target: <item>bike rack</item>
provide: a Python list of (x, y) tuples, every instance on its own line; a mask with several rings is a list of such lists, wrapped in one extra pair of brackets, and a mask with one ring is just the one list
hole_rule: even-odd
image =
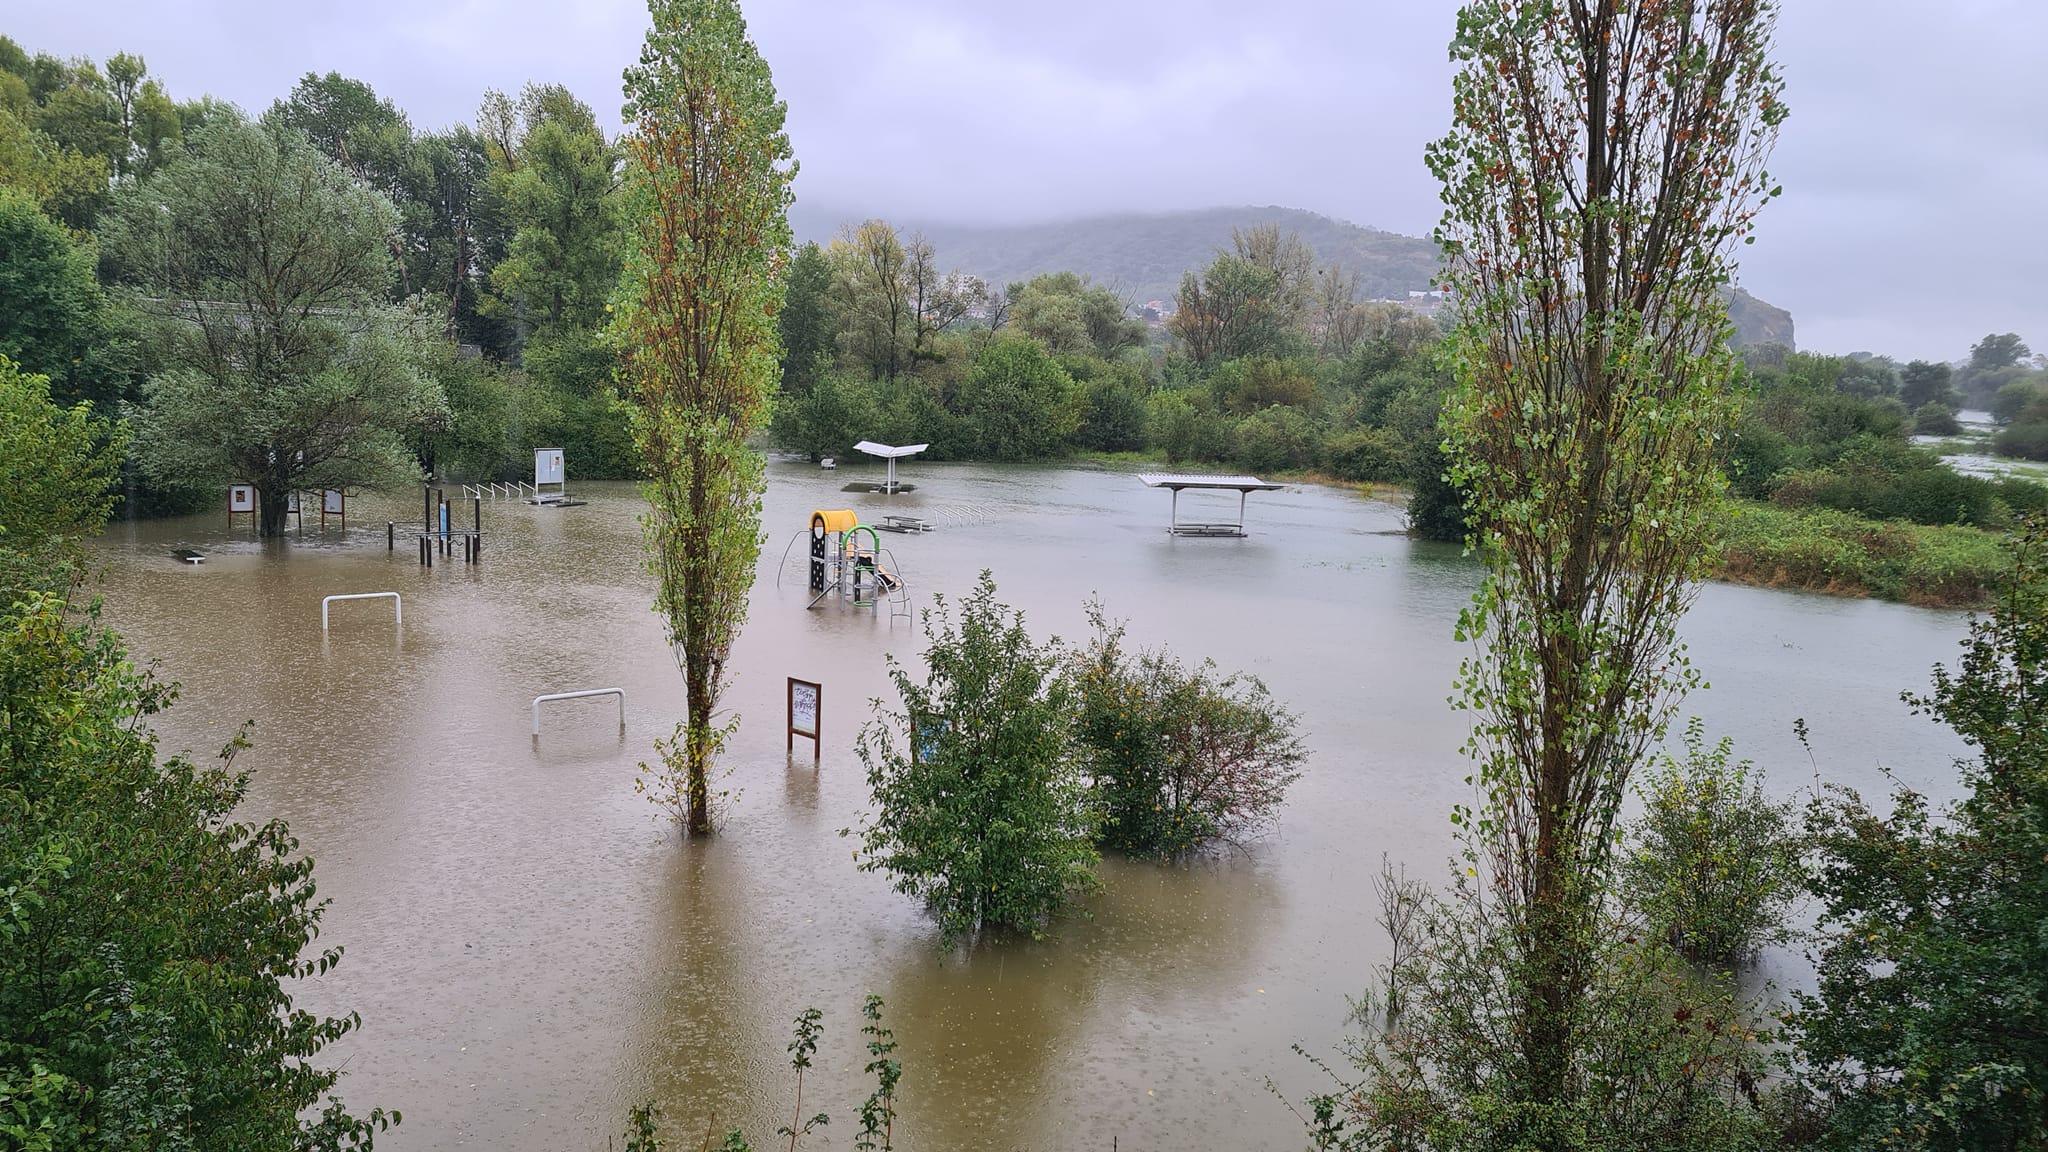
[(540, 734), (541, 704), (545, 702), (597, 697), (609, 695), (618, 697), (620, 731), (623, 736), (625, 728), (623, 690), (618, 687), (540, 695), (532, 699), (532, 734), (537, 739)]
[(388, 591), (352, 594), (340, 594), (325, 596), (322, 601), (322, 627), (325, 632), (329, 627), (329, 608), (332, 602), (346, 600), (354, 600), (380, 598), (389, 598), (393, 600), (396, 612), (396, 624), (403, 625), (402, 600), (399, 593)]

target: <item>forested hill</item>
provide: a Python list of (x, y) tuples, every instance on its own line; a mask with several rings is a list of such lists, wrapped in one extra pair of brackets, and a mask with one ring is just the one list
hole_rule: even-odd
[[(1403, 299), (1409, 292), (1429, 289), (1438, 256), (1433, 241), (1361, 226), (1296, 208), (1237, 206), (1153, 214), (1123, 213), (1020, 226), (983, 226), (892, 220), (904, 232), (921, 231), (933, 244), (941, 267), (971, 273), (999, 286), (1048, 272), (1075, 271), (1138, 305), (1157, 298), (1171, 306), (1183, 272), (1205, 268), (1219, 251), (1230, 248), (1234, 231), (1269, 224), (1298, 235), (1314, 252), (1319, 264), (1335, 263), (1358, 272), (1361, 297)], [(1773, 342), (1794, 346), (1792, 315), (1737, 288), (1730, 307), (1738, 347)], [(843, 224), (859, 224), (857, 216), (800, 202), (791, 213), (798, 239), (829, 242)]]
[[(1358, 226), (1301, 209), (1241, 206), (1155, 214), (1117, 214), (1022, 226), (976, 226), (892, 220), (903, 231), (921, 231), (932, 242), (941, 265), (977, 275), (1000, 285), (1055, 271), (1076, 271), (1140, 304), (1153, 299), (1171, 302), (1183, 272), (1205, 268), (1220, 249), (1231, 248), (1233, 231), (1269, 223), (1296, 234), (1314, 251), (1319, 263), (1335, 263), (1358, 271), (1360, 295), (1369, 298), (1405, 298), (1409, 290), (1428, 290), (1438, 261), (1432, 241)], [(792, 214), (799, 238), (827, 242), (848, 217), (825, 209), (808, 210), (800, 203)]]

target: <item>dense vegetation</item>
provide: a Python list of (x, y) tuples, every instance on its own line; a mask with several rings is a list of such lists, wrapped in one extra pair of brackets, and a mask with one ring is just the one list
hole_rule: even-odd
[(326, 972), (341, 958), (338, 947), (311, 951), (325, 905), (316, 897), (312, 864), (280, 821), (254, 825), (236, 819), (248, 779), (232, 762), (247, 742), (238, 734), (213, 765), (161, 755), (148, 723), (175, 699), (175, 689), (132, 666), (119, 638), (99, 623), (97, 605), (73, 601), (83, 541), (101, 529), (112, 502), (104, 496), (120, 455), (119, 439), (82, 404), (62, 408), (49, 400), (50, 384), (0, 358), (0, 650), (0, 1145), (46, 1152), (90, 1148), (313, 1150), (365, 1147), (393, 1115), (352, 1116), (330, 1095), (339, 1073), (315, 1063), (326, 1046), (355, 1028), (355, 1016), (321, 1017), (294, 1007), (285, 982)]
[[(460, 479), (525, 475), (535, 445), (561, 445), (578, 477), (632, 477), (644, 471), (618, 399), (605, 308), (630, 245), (624, 147), (592, 108), (558, 85), (483, 94), (474, 123), (425, 132), (359, 80), (309, 74), (256, 120), (213, 100), (175, 101), (135, 57), (62, 61), (0, 40), (0, 285), (16, 305), (0, 318), (0, 353), (51, 379), (53, 397), (135, 417), (126, 470), (133, 514), (193, 508), (214, 500), (226, 479), (259, 480), (269, 490), (399, 481), (424, 471)], [(1046, 460), (1093, 452), (1408, 487), (1414, 529), (1435, 539), (1462, 540), (1467, 525), (1438, 444), (1445, 375), (1439, 326), (1405, 299), (1427, 281), (1427, 243), (1276, 211), (1196, 215), (1209, 233), (1235, 228), (1221, 251), (1186, 250), (1192, 217), (1137, 224), (1062, 251), (1086, 269), (1151, 236), (1164, 246), (1148, 285), (1172, 299), (1164, 317), (1142, 317), (1130, 283), (1055, 270), (1004, 283), (953, 270), (965, 265), (1003, 273), (1000, 232), (940, 228), (929, 237), (873, 220), (787, 254), (772, 443), (815, 457), (845, 453), (857, 439), (929, 443), (935, 459)], [(1736, 495), (1778, 507), (1730, 530), (1721, 572), (1736, 579), (1951, 603), (1974, 602), (1998, 570), (1991, 542), (1901, 526), (1997, 528), (2048, 500), (2038, 485), (1960, 477), (1910, 438), (1952, 431), (1957, 407), (1987, 406), (2002, 423), (1996, 445), (2012, 455), (2048, 455), (2048, 377), (2016, 334), (1986, 336), (1964, 367), (1794, 353), (1756, 338), (1789, 335), (1789, 320), (1738, 292), (1730, 303), (1746, 324), (1745, 416), (1728, 443), (1727, 469)], [(145, 227), (154, 209), (206, 219), (252, 185), (293, 170), (353, 209), (315, 212), (305, 234), (337, 255), (342, 280), (300, 286), (309, 311), (296, 327), (213, 277), (178, 272), (248, 260), (223, 233)], [(197, 354), (200, 335), (242, 332), (294, 350), (276, 381)]]
[(1151, 860), (1179, 856), (1220, 844), (1241, 844), (1268, 826), (1306, 757), (1296, 718), (1249, 675), (1219, 676), (1211, 663), (1190, 669), (1165, 651), (1127, 652), (1121, 626), (1110, 627), (1099, 605), (1088, 606), (1097, 636), (1082, 650), (1030, 635), (1022, 614), (996, 600), (994, 578), (984, 570), (974, 592), (959, 601), (957, 621), (943, 598), (924, 614), (924, 680), (890, 658), (888, 667), (901, 706), (877, 709), (857, 744), (875, 803), (861, 830), (861, 868), (888, 872), (899, 891), (922, 899), (949, 946), (988, 930), (1042, 934), (1057, 910), (1095, 886), (1094, 866), (1103, 847)]

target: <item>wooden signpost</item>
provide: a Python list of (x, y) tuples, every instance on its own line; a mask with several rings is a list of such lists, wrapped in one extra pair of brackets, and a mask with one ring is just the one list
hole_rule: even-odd
[(798, 736), (810, 737), (814, 746), (814, 766), (821, 762), (821, 714), (822, 684), (791, 678), (787, 681), (788, 728), (786, 736), (786, 752), (793, 753), (794, 739)]
[(228, 524), (232, 530), (235, 516), (239, 514), (249, 514), (253, 529), (257, 524), (257, 496), (255, 486), (251, 484), (237, 483), (229, 485)]

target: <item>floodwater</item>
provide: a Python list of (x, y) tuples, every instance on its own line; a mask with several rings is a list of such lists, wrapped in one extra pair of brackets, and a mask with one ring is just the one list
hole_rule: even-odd
[[(1429, 879), (1446, 875), (1452, 803), (1469, 800), (1460, 717), (1445, 704), (1460, 655), (1451, 627), (1478, 574), (1457, 549), (1403, 538), (1398, 508), (1342, 491), (1302, 486), (1250, 497), (1248, 540), (1168, 538), (1168, 497), (1121, 473), (918, 464), (903, 468), (917, 490), (891, 497), (840, 492), (873, 470), (771, 463), (761, 567), (726, 702), (744, 718), (729, 752), (725, 830), (711, 843), (685, 843), (634, 788), (636, 768), (679, 717), (683, 696), (639, 557), (638, 494), (630, 485), (579, 485), (577, 509), (486, 501), (483, 562), (420, 568), (407, 541), (386, 552), (384, 518), (418, 514), (418, 500), (352, 501), (353, 524), (263, 546), (214, 517), (116, 526), (105, 540), (107, 617), (185, 691), (161, 725), (167, 747), (209, 752), (254, 718), (249, 816), (288, 819), (331, 902), (321, 943), (345, 946), (344, 964), (299, 991), (309, 1008), (361, 1013), (363, 1029), (333, 1049), (349, 1104), (402, 1109), (389, 1149), (600, 1150), (637, 1101), (658, 1101), (685, 1146), (710, 1125), (744, 1125), (759, 1145), (792, 1116), (788, 1022), (808, 1005), (824, 1010), (826, 1032), (802, 1105), (834, 1120), (808, 1147), (848, 1148), (865, 1093), (858, 1011), (864, 993), (883, 995), (905, 1069), (896, 1142), (903, 1149), (1297, 1149), (1301, 1131), (1267, 1081), (1295, 1100), (1322, 1083), (1290, 1045), (1335, 1056), (1347, 1007), (1383, 954), (1370, 882), (1384, 856)], [(833, 601), (807, 612), (800, 542), (776, 582), (779, 556), (816, 507), (925, 516), (936, 532), (882, 537), (920, 605), (968, 590), (983, 567), (1039, 633), (1085, 636), (1084, 601), (1097, 594), (1137, 641), (1256, 673), (1299, 712), (1313, 755), (1274, 832), (1247, 851), (1174, 867), (1105, 859), (1101, 894), (1044, 939), (942, 953), (919, 907), (851, 859), (867, 792), (853, 739), (887, 685), (885, 655), (914, 662), (922, 636), (909, 620)], [(1684, 632), (1712, 688), (1688, 702), (1789, 794), (1821, 777), (1882, 793), (1887, 775), (1943, 792), (1960, 744), (1897, 700), (1956, 652), (1963, 616), (1894, 605), (1717, 585), (1704, 590)], [(822, 682), (822, 763), (785, 755), (785, 676)], [(543, 693), (623, 687), (625, 735), (610, 698), (548, 705), (538, 742), (529, 735), (529, 700)], [(403, 594), (403, 627), (386, 601), (339, 602), (323, 636), (321, 597), (386, 589)], [(1187, 495), (1183, 517), (1229, 518), (1236, 499)], [(1810, 724), (1817, 762), (1791, 736), (1799, 717)], [(169, 555), (184, 546), (209, 555), (195, 568)]]

